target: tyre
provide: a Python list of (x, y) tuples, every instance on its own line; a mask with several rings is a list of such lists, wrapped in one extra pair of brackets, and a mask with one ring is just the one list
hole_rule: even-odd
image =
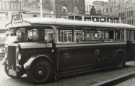
[(34, 61), (36, 62), (32, 63), (30, 70), (28, 72), (28, 78), (32, 83), (39, 84), (45, 83), (50, 81), (51, 80), (52, 80), (53, 75), (53, 71), (52, 66), (48, 61), (44, 60), (37, 60), (39, 61)]
[(125, 59), (121, 59), (120, 63), (118, 65), (119, 69), (120, 68), (126, 67), (126, 63)]

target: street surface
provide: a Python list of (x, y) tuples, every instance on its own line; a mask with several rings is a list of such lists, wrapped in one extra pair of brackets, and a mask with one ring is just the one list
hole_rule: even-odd
[(130, 79), (121, 83), (120, 83), (114, 86), (135, 86), (135, 78), (131, 78), (133, 79)]
[(135, 78), (131, 78), (133, 79), (130, 79), (121, 83), (120, 83), (114, 86), (135, 86)]
[(135, 86), (135, 77), (134, 77), (132, 78), (131, 78), (120, 83), (114, 86)]
[[(114, 78), (123, 74), (129, 73), (135, 71), (135, 62), (133, 62), (129, 64), (131, 65), (125, 68), (119, 69), (113, 69), (105, 71), (96, 72), (82, 75), (79, 75), (75, 77), (66, 78), (53, 82), (45, 84), (38, 85), (34, 85), (23, 80), (15, 80), (7, 76), (4, 71), (4, 68), (1, 64), (0, 67), (0, 86), (90, 86), (103, 81)], [(127, 85), (119, 84), (121, 85), (116, 85), (119, 86), (135, 86), (135, 85)], [(135, 80), (134, 78), (133, 80), (131, 79), (130, 81), (126, 81), (128, 82), (132, 81), (132, 84), (134, 84)]]

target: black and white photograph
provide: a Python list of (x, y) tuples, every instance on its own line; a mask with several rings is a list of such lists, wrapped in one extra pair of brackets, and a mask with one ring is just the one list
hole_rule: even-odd
[(135, 0), (0, 0), (0, 86), (135, 86)]

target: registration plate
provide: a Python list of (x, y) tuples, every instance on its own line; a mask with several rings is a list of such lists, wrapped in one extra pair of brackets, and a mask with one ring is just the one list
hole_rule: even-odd
[(9, 75), (16, 76), (17, 75), (15, 71), (13, 69), (9, 69)]

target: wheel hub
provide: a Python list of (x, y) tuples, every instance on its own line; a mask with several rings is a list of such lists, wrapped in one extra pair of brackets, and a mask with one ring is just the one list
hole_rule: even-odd
[[(35, 74), (33, 74), (36, 79), (39, 80), (44, 80), (45, 79), (47, 75), (47, 71), (46, 68), (41, 66), (41, 67), (38, 68), (33, 71), (34, 73)], [(36, 72), (34, 72), (34, 71), (35, 71)]]
[(44, 74), (42, 70), (39, 70), (38, 73), (39, 75), (43, 75)]

